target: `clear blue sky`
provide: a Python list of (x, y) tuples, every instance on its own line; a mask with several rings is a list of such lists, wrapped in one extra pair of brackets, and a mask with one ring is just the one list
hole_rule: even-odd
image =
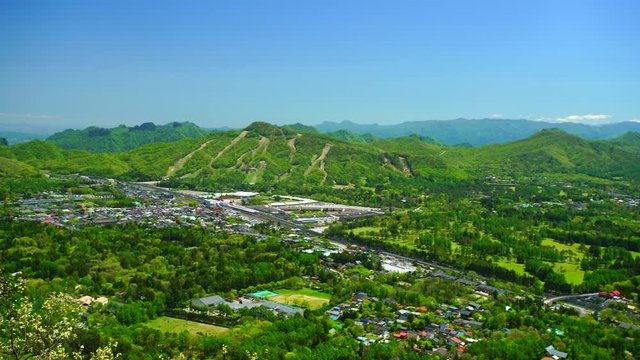
[(640, 1), (470, 1), (143, 1), (51, 1), (3, 0), (0, 4), (0, 129), (16, 122), (36, 126), (74, 126), (132, 124), (191, 120), (203, 126), (243, 126), (257, 119), (277, 123), (339, 121), (386, 124), (417, 120), (491, 117), (570, 120), (592, 122), (640, 119)]

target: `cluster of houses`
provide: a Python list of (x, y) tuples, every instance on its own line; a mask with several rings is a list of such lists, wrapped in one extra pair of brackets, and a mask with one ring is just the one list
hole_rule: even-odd
[(175, 226), (189, 226), (198, 225), (206, 227), (219, 225), (222, 211), (220, 207), (193, 207), (185, 200), (170, 193), (132, 184), (104, 179), (97, 179), (82, 177), (87, 182), (82, 186), (90, 188), (102, 187), (107, 183), (115, 191), (123, 193), (133, 204), (125, 207), (95, 206), (91, 203), (102, 203), (115, 200), (112, 192), (106, 191), (94, 191), (90, 194), (76, 194), (45, 192), (37, 194), (28, 198), (22, 198), (11, 204), (18, 220), (43, 222), (71, 228), (76, 228), (87, 225), (104, 225), (134, 223), (143, 223), (158, 227)]
[[(414, 350), (421, 352), (436, 354), (448, 354), (450, 348), (455, 347), (459, 353), (464, 352), (466, 344), (480, 341), (474, 337), (478, 330), (482, 328), (483, 323), (473, 320), (473, 313), (481, 313), (485, 311), (480, 303), (470, 301), (465, 307), (459, 307), (444, 305), (430, 311), (442, 322), (438, 324), (432, 323), (418, 327), (412, 320), (416, 317), (420, 317), (429, 311), (426, 307), (400, 306), (392, 299), (380, 299), (368, 296), (364, 291), (353, 294), (351, 302), (341, 303), (326, 311), (327, 315), (333, 320), (339, 322), (355, 316), (353, 324), (363, 328), (365, 335), (358, 336), (357, 340), (366, 343), (415, 340)], [(368, 315), (362, 314), (363, 304), (367, 303), (372, 304), (380, 302), (399, 308), (392, 316)], [(426, 339), (434, 347), (427, 349), (420, 348), (416, 343), (421, 339)]]

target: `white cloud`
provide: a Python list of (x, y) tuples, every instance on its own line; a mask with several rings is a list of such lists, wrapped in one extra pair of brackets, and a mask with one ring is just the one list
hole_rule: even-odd
[(491, 118), (503, 118), (504, 116), (503, 114), (495, 113), (493, 114), (492, 114), (488, 117)]
[(589, 123), (591, 124), (604, 123), (610, 122), (611, 115), (599, 114), (586, 114), (582, 115), (571, 115), (564, 117), (557, 118), (554, 120), (561, 122)]

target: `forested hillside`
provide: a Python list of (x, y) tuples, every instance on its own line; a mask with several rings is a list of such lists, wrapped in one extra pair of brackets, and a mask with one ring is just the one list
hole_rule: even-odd
[(62, 174), (79, 173), (134, 180), (168, 180), (168, 184), (193, 188), (218, 188), (293, 189), (316, 188), (339, 189), (364, 187), (375, 188), (417, 189), (429, 183), (445, 183), (478, 179), (488, 176), (531, 176), (549, 174), (577, 174), (608, 179), (619, 178), (640, 179), (640, 149), (637, 145), (637, 134), (631, 133), (611, 141), (596, 141), (586, 140), (559, 130), (544, 130), (526, 139), (510, 143), (477, 147), (452, 147), (440, 145), (429, 139), (413, 136), (403, 138), (347, 141), (323, 134), (298, 132), (264, 123), (255, 123), (241, 131), (235, 130), (211, 133), (205, 136), (168, 143), (160, 142), (149, 144), (124, 152), (92, 153), (81, 150), (64, 150), (50, 142), (37, 140), (26, 143), (0, 148), (0, 156), (14, 160), (11, 164), (15, 167), (20, 161), (33, 168)]
[(77, 149), (86, 150), (92, 152), (117, 152), (130, 150), (146, 144), (161, 142), (170, 142), (188, 138), (194, 138), (204, 136), (207, 132), (191, 122), (173, 122), (165, 125), (156, 125), (153, 123), (144, 123), (138, 126), (130, 127), (122, 125), (116, 128), (108, 129), (97, 127), (89, 127), (83, 130), (74, 130), (70, 129), (52, 135), (47, 140), (55, 144), (64, 149)]

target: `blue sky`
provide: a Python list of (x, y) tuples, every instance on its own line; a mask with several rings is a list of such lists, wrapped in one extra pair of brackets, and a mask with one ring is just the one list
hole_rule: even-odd
[(504, 117), (597, 123), (640, 119), (640, 27), (637, 16), (640, 6), (638, 1), (204, 1), (57, 1), (3, 0), (0, 11), (0, 129), (19, 124), (40, 127), (84, 127), (90, 125), (138, 124), (142, 122), (192, 121), (207, 127), (229, 126), (240, 127), (258, 119), (276, 123), (343, 121), (386, 124), (433, 119)]

